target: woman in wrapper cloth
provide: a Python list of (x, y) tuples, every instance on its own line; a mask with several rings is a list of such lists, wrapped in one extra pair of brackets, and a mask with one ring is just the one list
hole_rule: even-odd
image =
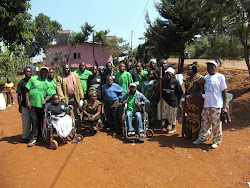
[(156, 96), (158, 92), (157, 93), (158, 86), (157, 81), (157, 77), (158, 77), (155, 71), (154, 70), (150, 70), (148, 73), (148, 79), (145, 81), (144, 82), (142, 88), (142, 92), (146, 98), (150, 101), (150, 105), (147, 105), (146, 107), (146, 111), (147, 111), (149, 115), (150, 125), (151, 126), (157, 122), (157, 104), (156, 100), (157, 96)]
[(189, 76), (185, 81), (185, 91), (184, 114), (182, 125), (183, 126), (182, 133), (183, 136), (189, 139), (195, 140), (198, 138), (201, 124), (201, 114), (203, 106), (204, 100), (202, 94), (204, 90), (204, 85), (205, 81), (203, 77), (197, 73), (197, 66), (194, 64), (192, 64), (187, 66), (187, 75)]
[[(181, 86), (179, 82), (175, 77), (175, 70), (171, 67), (169, 67), (166, 71), (166, 75), (164, 79), (163, 77), (162, 84), (162, 98), (163, 96), (162, 105), (162, 120), (165, 120), (165, 125), (167, 125), (168, 134), (169, 133), (173, 133), (176, 131), (175, 126), (176, 124), (177, 110), (180, 103), (181, 96), (183, 93)], [(158, 120), (161, 120), (161, 105), (159, 101), (158, 106)]]
[(90, 98), (91, 99), (84, 100), (83, 109), (83, 113), (84, 117), (83, 120), (83, 127), (86, 128), (99, 132), (99, 125), (100, 127), (102, 123), (101, 118), (101, 113), (102, 103), (98, 100), (97, 99), (98, 92), (97, 91), (95, 88), (90, 88), (89, 91), (88, 95)]
[(73, 126), (72, 121), (73, 123), (72, 117), (65, 112), (70, 109), (73, 106), (69, 105), (68, 105), (64, 102), (60, 102), (59, 96), (57, 94), (53, 94), (55, 95), (52, 95), (52, 103), (48, 106), (47, 111), (50, 111), (52, 115), (51, 114), (52, 124), (55, 129), (56, 129), (57, 133), (60, 138), (65, 138), (70, 135), (71, 132), (73, 127), (71, 126)]

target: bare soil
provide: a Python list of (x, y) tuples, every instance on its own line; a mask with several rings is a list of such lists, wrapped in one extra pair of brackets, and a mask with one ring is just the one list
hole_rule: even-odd
[[(109, 132), (105, 130), (93, 136), (86, 136), (82, 143), (71, 142), (70, 144), (66, 144), (59, 140), (59, 146), (57, 150), (50, 149), (47, 144), (40, 142), (35, 147), (28, 148), (26, 144), (21, 143), (21, 136), (22, 128), (21, 117), (16, 104), (0, 112), (0, 187), (8, 188), (9, 187), (78, 187), (191, 187), (248, 187), (247, 182), (250, 182), (250, 118), (249, 114), (250, 108), (250, 87), (248, 71), (244, 69), (236, 70), (223, 68), (218, 71), (225, 74), (230, 92), (234, 94), (233, 107), (232, 122), (228, 124), (223, 125), (223, 141), (218, 149), (211, 149), (211, 139), (204, 145), (193, 145), (190, 140), (187, 140), (181, 137), (181, 125), (177, 124), (177, 132), (168, 135), (165, 130), (156, 129), (154, 137), (133, 143), (126, 140), (120, 135), (112, 136)], [(206, 72), (202, 66), (199, 71), (205, 75)], [(17, 102), (15, 94), (15, 102)]]

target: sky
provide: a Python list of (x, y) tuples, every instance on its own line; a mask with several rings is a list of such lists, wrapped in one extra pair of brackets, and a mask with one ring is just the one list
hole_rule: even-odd
[(55, 20), (59, 22), (62, 26), (63, 30), (70, 30), (76, 32), (80, 31), (82, 26), (86, 21), (91, 25), (95, 25), (94, 29), (97, 31), (104, 30), (110, 30), (109, 36), (114, 36), (121, 37), (125, 40), (131, 45), (131, 34), (133, 30), (132, 43), (133, 49), (140, 44), (144, 43), (144, 41), (138, 39), (144, 36), (145, 29), (146, 28), (145, 15), (147, 10), (150, 18), (152, 22), (158, 17), (158, 13), (155, 8), (154, 4), (155, 0), (124, 0), (126, 1), (118, 0), (41, 0), (30, 0), (31, 8), (29, 11), (32, 15), (33, 20), (40, 12), (50, 17), (51, 20)]

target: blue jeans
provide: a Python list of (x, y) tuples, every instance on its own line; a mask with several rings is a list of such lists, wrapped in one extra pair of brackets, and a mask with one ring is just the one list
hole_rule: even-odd
[(134, 113), (130, 112), (126, 112), (126, 117), (129, 131), (134, 131), (134, 129), (132, 125), (132, 118), (134, 114), (136, 121), (136, 123), (138, 128), (138, 132), (142, 131), (143, 130), (143, 126), (142, 121), (141, 112), (136, 112)]

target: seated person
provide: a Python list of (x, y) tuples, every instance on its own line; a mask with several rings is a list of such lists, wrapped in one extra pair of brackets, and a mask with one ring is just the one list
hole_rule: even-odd
[(136, 85), (135, 83), (131, 83), (129, 87), (129, 92), (122, 97), (120, 104), (122, 104), (123, 108), (127, 102), (126, 116), (128, 127), (128, 136), (135, 136), (135, 131), (132, 125), (132, 119), (133, 115), (135, 116), (137, 125), (138, 131), (140, 137), (145, 137), (142, 120), (140, 109), (140, 106), (144, 104), (146, 104), (146, 105), (150, 103), (148, 99), (141, 93), (136, 89)]
[(98, 132), (100, 131), (98, 127), (100, 124), (100, 127), (102, 123), (101, 118), (101, 113), (102, 103), (99, 101), (97, 99), (98, 92), (97, 91), (95, 88), (90, 88), (89, 91), (88, 96), (89, 94), (90, 99), (84, 100), (83, 109), (83, 117), (84, 115), (83, 122), (83, 127), (88, 128), (90, 128)]
[(58, 94), (54, 94), (53, 96), (52, 94), (52, 103), (47, 107), (47, 111), (50, 111), (52, 115), (51, 114), (52, 124), (55, 129), (56, 129), (57, 133), (60, 138), (65, 138), (71, 133), (72, 129), (72, 117), (65, 112), (70, 109), (71, 106), (68, 105), (64, 102), (60, 102), (59, 96)]

